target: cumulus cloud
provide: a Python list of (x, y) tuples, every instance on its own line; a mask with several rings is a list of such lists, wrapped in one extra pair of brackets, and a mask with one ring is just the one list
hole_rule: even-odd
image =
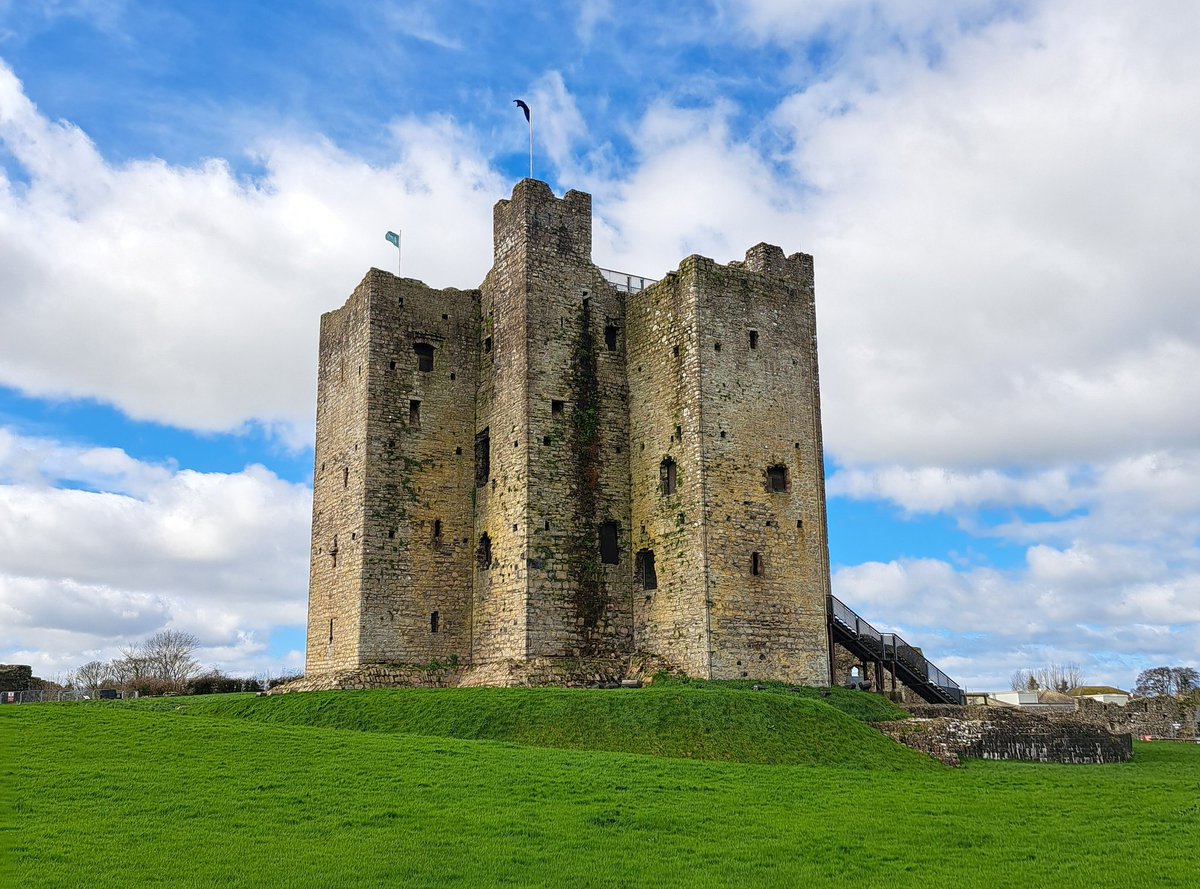
[[(1099, 464), (1027, 474), (994, 470), (966, 473), (898, 467), (840, 470), (829, 481), (830, 496), (889, 501), (911, 515), (941, 513), (953, 515), (972, 533), (1025, 547), (1023, 563), (1010, 569), (956, 565), (941, 559), (906, 559), (840, 567), (834, 574), (835, 590), (871, 618), (911, 628), (914, 640), (928, 638), (977, 685), (1000, 685), (1011, 670), (1053, 660), (1080, 662), (1093, 678), (1120, 685), (1148, 663), (1190, 663), (1200, 655), (1200, 451), (1156, 453)], [(998, 523), (984, 518), (985, 509), (1011, 510), (1012, 518)]]
[[(1200, 414), (1180, 408), (1200, 398), (1200, 321), (1193, 309), (1195, 279), (1200, 278), (1198, 188), (1190, 163), (1200, 145), (1200, 68), (1191, 37), (1200, 32), (1200, 7), (1171, 3), (1173, 14), (1152, 16), (1120, 3), (990, 4), (783, 4), (759, 2), (732, 5), (743, 34), (780, 44), (831, 29), (846, 39), (818, 77), (782, 99), (760, 128), (747, 131), (729, 100), (682, 108), (666, 99), (653, 103), (630, 137), (639, 155), (628, 175), (597, 183), (597, 253), (623, 268), (655, 277), (689, 251), (731, 260), (759, 239), (815, 254), (826, 444), (842, 463), (933, 463), (952, 468), (1100, 460), (1159, 448), (1200, 445)], [(936, 53), (922, 36), (936, 35)]]
[(965, 465), (1105, 458), (1163, 445), (1195, 446), (1200, 440), (1200, 416), (1178, 408), (1200, 398), (1200, 326), (1191, 306), (1200, 260), (1190, 246), (1200, 235), (1194, 208), (1198, 195), (1188, 160), (1200, 142), (1200, 109), (1187, 99), (1200, 84), (1200, 67), (1187, 35), (1200, 30), (1200, 12), (1180, 5), (1179, 16), (1145, 16), (1123, 4), (1044, 4), (1029, 21), (996, 23), (948, 45), (936, 66), (912, 55), (889, 59), (877, 85), (839, 81), (835, 111), (827, 94), (802, 92), (781, 104), (776, 120), (794, 130), (793, 168), (815, 191), (805, 212), (813, 228), (822, 334), (827, 440), (841, 459), (924, 461)]
[(382, 238), (388, 229), (406, 228), (405, 275), (427, 278), (433, 286), (477, 286), (490, 258), (490, 207), (503, 186), (476, 148), (451, 121), (402, 119), (392, 125), (397, 161), (386, 168), (372, 166), (321, 140), (262, 143), (255, 150), (264, 172), (256, 179), (239, 178), (222, 159), (183, 168), (152, 159), (112, 166), (77, 127), (41, 117), (10, 70), (0, 64), (0, 140), (28, 181), (0, 177), (0, 383), (42, 397), (90, 397), (114, 405), (130, 416), (198, 430), (236, 430), (253, 421), (273, 429), (294, 445), (311, 441), (317, 326), (320, 313), (338, 307), (371, 264), (391, 268), (396, 256)]
[[(231, 651), (264, 650), (271, 627), (303, 625), (311, 491), (305, 486), (284, 482), (262, 466), (249, 466), (240, 473), (203, 473), (144, 463), (113, 449), (68, 446), (0, 431), (0, 543), (0, 648), (11, 650), (50, 675), (102, 654), (109, 658), (122, 645), (169, 626), (194, 632), (206, 646), (203, 655), (228, 659)], [(123, 490), (87, 490), (52, 486), (67, 479)], [(35, 466), (22, 455), (45, 454)], [(7, 471), (15, 462), (20, 472)]]

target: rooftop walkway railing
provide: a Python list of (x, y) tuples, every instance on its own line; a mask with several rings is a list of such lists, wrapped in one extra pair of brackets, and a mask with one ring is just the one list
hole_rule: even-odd
[(600, 268), (601, 275), (619, 291), (630, 293), (638, 293), (655, 283), (659, 280), (613, 270)]

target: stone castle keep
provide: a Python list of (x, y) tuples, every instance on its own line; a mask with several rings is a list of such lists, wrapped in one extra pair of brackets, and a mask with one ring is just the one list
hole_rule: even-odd
[(312, 676), (382, 664), (457, 663), (471, 684), (561, 680), (598, 671), (619, 677), (636, 657), (705, 678), (761, 678), (816, 685), (831, 683), (827, 599), (829, 588), (812, 258), (761, 243), (727, 266), (696, 255), (645, 289), (613, 284), (591, 260), (591, 197), (572, 190), (559, 200), (541, 181), (525, 179), (494, 210), (494, 264), (478, 290), (435, 289), (373, 268), (342, 307), (321, 318), (306, 674)]

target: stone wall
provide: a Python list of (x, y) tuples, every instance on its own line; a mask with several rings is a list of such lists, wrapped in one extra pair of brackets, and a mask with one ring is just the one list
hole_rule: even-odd
[(709, 590), (713, 678), (759, 677), (821, 686), (829, 683), (826, 612), (829, 578), (824, 506), (824, 483), (817, 388), (812, 258), (799, 253), (786, 259), (781, 249), (761, 243), (747, 252), (745, 262), (724, 267), (696, 256), (680, 270), (700, 290), (699, 341), (699, 416)]
[(899, 742), (948, 764), (957, 765), (962, 757), (1075, 764), (1125, 762), (1132, 756), (1132, 735), (1114, 734), (1092, 721), (1074, 714), (1051, 714), (1030, 712), (1014, 708), (925, 705), (909, 707), (915, 718), (875, 724), (876, 728)]
[(706, 678), (711, 676), (708, 579), (704, 522), (704, 493), (700, 431), (698, 289), (688, 280), (686, 260), (679, 270), (627, 300), (627, 360), (630, 397), (629, 405), (632, 545), (630, 554), (634, 564), (634, 619), (637, 648), (658, 654), (689, 674)]
[(1077, 706), (1082, 716), (1106, 727), (1111, 731), (1131, 733), (1135, 737), (1143, 737), (1165, 739), (1200, 739), (1200, 701), (1189, 701), (1167, 696), (1158, 696), (1149, 698), (1133, 698), (1124, 707), (1084, 698), (1078, 699)]
[(321, 316), (318, 371), (317, 428), (314, 451), (313, 512), (311, 543), (306, 669), (310, 673), (350, 669), (362, 662), (359, 644), (362, 625), (361, 599), (363, 568), (361, 534), (366, 490), (367, 372), (371, 358), (369, 335), (370, 288), (377, 271), (372, 269), (341, 308)]
[(363, 555), (361, 662), (370, 663), (426, 663), (433, 660), (468, 662), (471, 642), (470, 584), (474, 549), (471, 492), (475, 422), (473, 404), (477, 375), (478, 291), (433, 290), (420, 283), (375, 270), (370, 277), (369, 347), (366, 435), (365, 496), (359, 541)]
[(31, 689), (33, 681), (31, 667), (27, 665), (6, 665), (0, 664), (0, 692), (15, 691), (25, 691)]

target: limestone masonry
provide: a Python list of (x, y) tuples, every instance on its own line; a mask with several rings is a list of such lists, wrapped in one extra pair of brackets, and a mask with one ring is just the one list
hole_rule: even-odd
[(727, 266), (696, 255), (646, 289), (613, 285), (591, 260), (591, 197), (574, 190), (557, 199), (545, 183), (527, 178), (494, 209), (494, 264), (478, 290), (440, 290), (372, 268), (343, 307), (321, 318), (306, 673), (310, 678), (377, 665), (449, 665), (471, 682), (496, 684), (577, 679), (584, 674), (625, 675), (632, 661), (668, 666), (704, 678), (765, 678), (818, 686), (831, 683), (826, 602), (829, 586), (812, 258), (761, 243)]

